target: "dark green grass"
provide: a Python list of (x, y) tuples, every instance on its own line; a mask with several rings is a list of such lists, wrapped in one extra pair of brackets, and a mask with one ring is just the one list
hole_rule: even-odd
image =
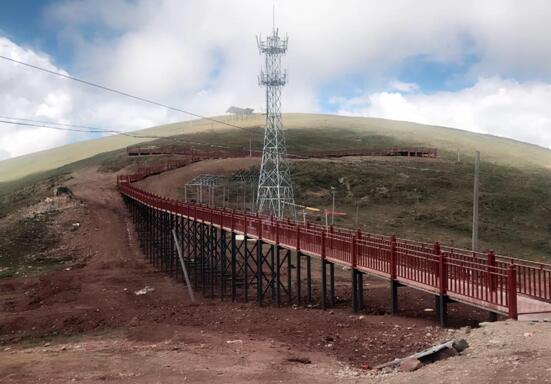
[[(430, 241), (437, 240), (466, 248), (470, 247), (473, 174), (472, 154), (461, 153), (462, 162), (456, 163), (457, 154), (449, 143), (444, 146), (439, 160), (394, 158), (357, 161), (296, 161), (291, 164), (297, 202), (320, 207), (329, 207), (331, 203), (330, 186), (336, 187), (337, 209), (346, 212), (347, 216), (338, 219), (338, 225), (354, 226), (356, 221), (356, 209), (358, 205), (358, 224), (365, 230)], [(511, 163), (504, 153), (494, 150), (492, 159), (482, 154), (480, 209), (480, 239), (482, 248), (490, 248), (504, 254), (538, 259), (549, 258), (551, 251), (551, 173), (543, 163), (539, 166), (525, 162), (520, 166)], [(381, 130), (361, 130), (351, 127), (327, 127), (321, 126), (285, 131), (289, 152), (359, 148), (381, 148), (395, 146), (428, 146), (427, 133), (419, 139), (412, 134), (386, 134)], [(101, 171), (112, 172), (129, 165), (148, 165), (164, 161), (166, 157), (129, 158), (123, 149), (106, 153), (41, 174), (37, 174), (15, 182), (0, 184), (0, 202), (8, 200), (14, 204), (0, 204), (0, 214), (10, 211), (14, 207), (31, 203), (36, 194), (31, 194), (32, 188), (43, 188), (44, 193), (50, 193), (50, 186), (63, 182), (73, 171), (86, 166), (98, 166)], [(147, 144), (184, 146), (191, 141), (248, 149), (250, 139), (253, 149), (262, 149), (263, 130), (258, 126), (239, 131), (206, 131), (195, 134), (181, 135)], [(484, 137), (484, 145), (489, 146), (494, 138)], [(442, 135), (434, 138), (435, 146), (443, 140)], [(445, 134), (459, 136), (462, 131), (451, 131)], [(544, 149), (537, 148), (533, 152), (543, 156)], [(471, 133), (466, 136), (470, 140), (474, 140)], [(461, 144), (465, 148), (465, 138)]]

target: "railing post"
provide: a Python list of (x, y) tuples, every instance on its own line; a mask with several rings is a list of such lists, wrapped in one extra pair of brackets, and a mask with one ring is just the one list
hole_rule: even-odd
[(326, 242), (326, 235), (325, 231), (322, 231), (321, 248), (321, 258), (322, 276), (321, 299), (321, 307), (324, 311), (326, 308), (327, 289), (326, 280), (326, 252), (325, 248)]
[(396, 237), (393, 235), (391, 239), (391, 248), (390, 269), (390, 276), (393, 281), (397, 278), (397, 250)]
[(258, 213), (257, 213), (258, 237), (260, 241), (262, 238), (263, 233), (262, 226), (262, 219), (258, 217)]
[(442, 295), (446, 295), (447, 291), (448, 276), (446, 258), (444, 254), (440, 253), (439, 258), (439, 286), (440, 294)]
[(516, 320), (518, 320), (517, 294), (516, 265), (510, 265), (508, 269), (508, 306), (509, 318)]
[[(439, 242), (435, 242), (433, 248), (433, 253), (438, 257), (438, 261), (440, 261), (441, 251), (440, 243)], [(440, 270), (439, 265), (435, 264), (433, 265), (435, 266), (434, 270), (436, 278), (439, 279), (440, 274)]]
[(353, 270), (357, 265), (357, 240), (356, 236), (353, 236), (352, 239), (352, 253), (351, 262)]
[(397, 249), (396, 238), (394, 235), (391, 237), (390, 256), (390, 279), (391, 301), (391, 313), (394, 314), (398, 312), (398, 287), (399, 285), (397, 280)]
[(301, 283), (302, 278), (301, 275), (301, 261), (302, 255), (300, 250), (301, 248), (301, 227), (297, 223), (296, 228), (296, 280), (297, 300), (296, 298), (297, 305), (301, 305), (302, 296)]
[(496, 267), (496, 261), (495, 252), (491, 250), (487, 252), (487, 256), (488, 279), (489, 288), (492, 293), (496, 291), (496, 270), (495, 265)]
[(330, 244), (329, 246), (332, 250), (333, 248), (333, 237), (334, 229), (333, 225), (330, 225), (329, 228), (329, 233), (331, 234), (330, 239)]
[(326, 233), (323, 229), (322, 231), (321, 246), (321, 256), (322, 260), (325, 260), (326, 256)]

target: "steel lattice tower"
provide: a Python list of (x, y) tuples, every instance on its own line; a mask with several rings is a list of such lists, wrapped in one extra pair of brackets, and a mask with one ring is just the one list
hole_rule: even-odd
[(259, 84), (266, 87), (266, 118), (264, 142), (257, 197), (258, 212), (272, 215), (279, 218), (289, 215), (295, 216), (293, 191), (287, 157), (287, 148), (282, 126), (281, 107), (281, 91), (287, 80), (287, 73), (281, 69), (281, 56), (287, 52), (288, 38), (280, 38), (278, 31), (274, 26), (272, 33), (264, 40), (257, 38), (258, 47), (261, 54), (265, 54), (265, 64), (259, 76)]

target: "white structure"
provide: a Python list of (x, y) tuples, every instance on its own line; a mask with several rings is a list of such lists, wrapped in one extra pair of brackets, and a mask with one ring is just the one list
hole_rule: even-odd
[(242, 108), (234, 106), (230, 106), (225, 112), (231, 115), (232, 115), (234, 119), (245, 119), (253, 115), (254, 109), (252, 108)]

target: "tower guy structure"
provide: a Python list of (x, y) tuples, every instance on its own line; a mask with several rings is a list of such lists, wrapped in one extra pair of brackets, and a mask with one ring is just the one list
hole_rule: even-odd
[(281, 218), (287, 215), (294, 216), (295, 211), (293, 191), (287, 157), (287, 148), (282, 126), (281, 107), (281, 91), (287, 80), (287, 73), (281, 69), (281, 57), (287, 52), (288, 38), (280, 38), (278, 29), (274, 27), (271, 34), (264, 41), (261, 37), (257, 37), (257, 42), (260, 53), (265, 56), (265, 63), (259, 76), (259, 85), (266, 88), (266, 119), (264, 141), (261, 166), (258, 185), (257, 202), (258, 212)]

